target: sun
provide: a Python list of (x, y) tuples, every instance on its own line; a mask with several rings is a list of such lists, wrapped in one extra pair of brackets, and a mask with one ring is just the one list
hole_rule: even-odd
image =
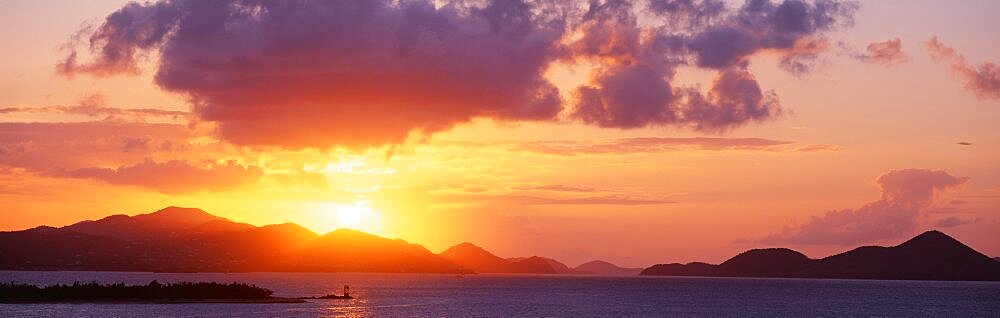
[(323, 220), (320, 224), (315, 224), (312, 226), (325, 232), (328, 231), (341, 228), (347, 228), (380, 235), (382, 234), (381, 221), (381, 214), (371, 208), (369, 201), (358, 201), (351, 204), (329, 203), (322, 204), (318, 212)]
[(356, 227), (361, 224), (362, 213), (362, 208), (356, 205), (354, 206), (343, 206), (337, 207), (337, 213), (340, 224), (349, 227)]

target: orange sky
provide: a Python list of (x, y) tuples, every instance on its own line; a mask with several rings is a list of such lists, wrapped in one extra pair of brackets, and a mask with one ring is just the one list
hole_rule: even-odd
[[(436, 14), (467, 31), (459, 44), (419, 37), (408, 58), (423, 63), (418, 67), (382, 50), (383, 43), (352, 43), (344, 61), (308, 54), (312, 50), (337, 50), (340, 39), (311, 29), (321, 39), (282, 45), (296, 59), (271, 58), (265, 40), (289, 35), (254, 32), (243, 40), (212, 45), (178, 30), (153, 49), (134, 45), (136, 73), (117, 69), (84, 43), (66, 46), (79, 30), (110, 30), (104, 19), (124, 6), (124, 1), (61, 2), (7, 1), (0, 3), (0, 39), (9, 44), (0, 53), (0, 207), (0, 230), (19, 230), (44, 224), (58, 226), (117, 213), (147, 213), (171, 205), (201, 208), (213, 214), (256, 225), (295, 222), (321, 233), (345, 226), (422, 244), (435, 252), (467, 240), (503, 256), (544, 255), (575, 265), (596, 258), (634, 267), (664, 262), (721, 261), (747, 248), (781, 245), (817, 258), (861, 244), (895, 244), (923, 230), (939, 229), (991, 256), (1000, 256), (1000, 132), (1000, 94), (995, 63), (999, 60), (997, 2), (897, 1), (865, 2), (850, 14), (854, 25), (811, 31), (793, 47), (761, 47), (720, 69), (693, 53), (677, 65), (646, 57), (658, 16), (638, 6), (636, 51), (617, 52), (609, 38), (628, 46), (628, 20), (586, 20), (562, 36), (537, 25), (525, 39), (493, 38), (482, 22), (438, 6)], [(689, 87), (716, 109), (697, 111), (692, 101), (678, 102), (679, 120), (632, 103), (655, 89), (634, 89), (633, 65), (646, 65), (670, 83), (675, 97)], [(725, 83), (748, 84), (747, 77), (779, 100), (781, 111), (734, 120), (712, 112), (745, 99), (728, 100)], [(823, 38), (828, 44), (811, 62), (810, 72), (788, 72), (781, 60), (802, 53), (805, 40)], [(596, 89), (604, 106), (599, 112), (582, 101), (580, 85)], [(925, 44), (934, 36), (955, 53), (932, 58)], [(900, 51), (874, 52), (868, 44), (900, 38)], [(76, 68), (60, 75), (55, 66), (66, 61), (74, 46), (79, 54)], [(572, 58), (532, 49), (537, 41), (564, 48)], [(193, 60), (222, 65), (217, 69), (183, 64)], [(359, 31), (382, 36), (378, 27), (361, 25)], [(251, 12), (247, 23), (265, 23)], [(691, 50), (698, 50), (698, 36), (691, 36)], [(613, 94), (622, 80), (624, 97)], [(602, 39), (595, 30), (612, 30)], [(507, 60), (506, 50), (520, 54)]]

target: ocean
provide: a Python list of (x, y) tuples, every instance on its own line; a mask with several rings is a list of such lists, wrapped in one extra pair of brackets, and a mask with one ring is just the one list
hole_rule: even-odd
[(189, 273), (0, 271), (0, 281), (39, 284), (86, 282), (145, 284), (153, 280), (164, 282), (193, 281), (246, 282), (273, 290), (278, 297), (319, 296), (332, 292), (339, 293), (344, 285), (350, 286), (354, 300), (316, 300), (295, 304), (0, 304), (0, 317), (675, 317), (1000, 317), (1000, 282), (963, 282), (797, 279), (670, 277), (617, 277), (526, 275), (464, 275), (336, 273)]

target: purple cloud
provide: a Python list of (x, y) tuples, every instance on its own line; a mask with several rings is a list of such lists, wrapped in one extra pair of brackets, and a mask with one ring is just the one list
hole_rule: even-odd
[[(677, 126), (712, 132), (724, 131), (751, 122), (771, 119), (783, 113), (779, 100), (773, 93), (763, 91), (748, 68), (750, 56), (764, 52), (778, 53), (783, 67), (797, 74), (808, 72), (811, 61), (828, 47), (822, 34), (840, 25), (850, 24), (852, 15), (857, 6), (851, 2), (823, 1), (810, 2), (790, 0), (777, 3), (766, 1), (747, 1), (745, 5), (733, 11), (717, 1), (654, 1), (649, 4), (649, 10), (668, 21), (652, 29), (641, 27), (630, 2), (622, 1), (595, 2), (591, 4), (577, 28), (581, 37), (568, 46), (574, 60), (597, 62), (599, 66), (590, 83), (576, 90), (577, 104), (572, 116), (584, 122), (604, 127), (631, 128), (654, 126)], [(689, 65), (716, 70), (718, 75), (707, 93), (692, 88), (678, 87), (672, 83), (677, 66)]]
[[(799, 74), (808, 70), (810, 61), (826, 49), (824, 33), (850, 23), (855, 3), (830, 0), (752, 0), (735, 9), (715, 0), (654, 0), (639, 8), (627, 1), (610, 0), (581, 7), (581, 3), (513, 0), (463, 1), (203, 1), (167, 0), (143, 4), (129, 3), (110, 15), (89, 34), (89, 49), (95, 57), (83, 62), (73, 50), (56, 68), (65, 75), (84, 73), (100, 76), (140, 73), (139, 62), (149, 56), (158, 56), (155, 79), (159, 87), (189, 96), (198, 119), (217, 123), (219, 136), (239, 145), (267, 145), (293, 148), (341, 146), (359, 148), (400, 143), (413, 133), (433, 134), (474, 118), (490, 118), (504, 121), (557, 120), (566, 103), (543, 74), (556, 63), (595, 62), (598, 68), (587, 84), (577, 88), (570, 117), (595, 126), (622, 128), (669, 126), (716, 132), (776, 117), (782, 113), (778, 97), (762, 88), (747, 68), (750, 57), (760, 53), (777, 54), (786, 68)], [(707, 68), (720, 73), (707, 91), (672, 84), (676, 68), (683, 65)], [(655, 17), (650, 24), (638, 24), (637, 17), (644, 8)]]

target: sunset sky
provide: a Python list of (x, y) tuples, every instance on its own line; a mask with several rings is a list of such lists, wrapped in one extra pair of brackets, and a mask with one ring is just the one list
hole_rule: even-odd
[(467, 240), (503, 256), (544, 255), (575, 265), (596, 258), (634, 267), (666, 262), (721, 261), (751, 247), (787, 246), (816, 258), (862, 245), (893, 245), (925, 230), (938, 229), (990, 256), (1000, 256), (1000, 72), (1000, 1), (957, 1), (643, 1), (629, 2), (409, 1), (165, 2), (0, 0), (0, 231), (20, 230), (41, 225), (61, 226), (114, 214), (143, 214), (169, 206), (196, 207), (231, 220), (258, 225), (295, 222), (321, 234), (344, 226), (420, 244), (435, 252)]

